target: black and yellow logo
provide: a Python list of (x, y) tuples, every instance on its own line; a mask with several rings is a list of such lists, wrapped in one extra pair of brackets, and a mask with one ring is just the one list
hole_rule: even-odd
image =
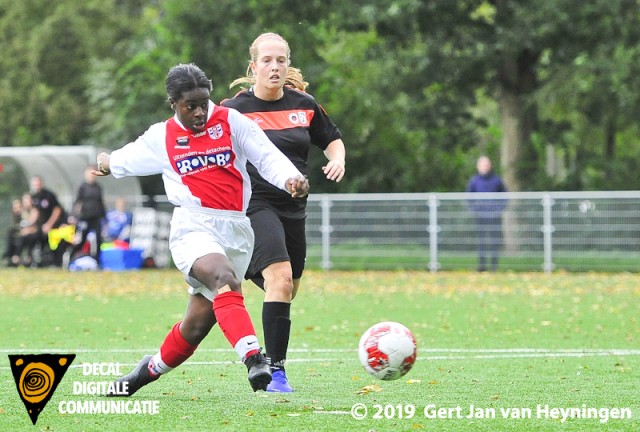
[(38, 417), (52, 396), (54, 392), (71, 363), (75, 358), (75, 354), (41, 354), (37, 355), (9, 355), (10, 364), (19, 395), (23, 402), (30, 418), (35, 426)]

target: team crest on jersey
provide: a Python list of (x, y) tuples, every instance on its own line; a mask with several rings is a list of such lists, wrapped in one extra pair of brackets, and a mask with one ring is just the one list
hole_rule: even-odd
[(293, 112), (289, 114), (289, 120), (294, 124), (307, 124), (308, 122), (306, 112), (302, 111), (298, 111), (300, 112)]
[(187, 136), (181, 136), (177, 138), (176, 141), (177, 146), (188, 146), (189, 144), (189, 137)]
[(218, 139), (222, 137), (223, 135), (223, 130), (221, 124), (217, 124), (207, 129), (207, 131), (212, 139)]

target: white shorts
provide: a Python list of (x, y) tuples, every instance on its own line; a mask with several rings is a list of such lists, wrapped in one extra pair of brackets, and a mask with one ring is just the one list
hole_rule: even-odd
[(198, 209), (178, 207), (174, 209), (171, 225), (169, 244), (173, 260), (178, 269), (184, 274), (189, 285), (189, 293), (193, 295), (200, 294), (213, 302), (214, 293), (190, 275), (191, 268), (196, 260), (206, 255), (216, 253), (225, 255), (230, 261), (237, 278), (242, 280), (249, 265), (254, 245), (254, 235), (250, 221), (243, 212), (224, 211), (207, 209)]

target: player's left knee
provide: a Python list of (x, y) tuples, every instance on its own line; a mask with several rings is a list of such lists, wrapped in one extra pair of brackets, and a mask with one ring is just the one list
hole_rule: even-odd
[(266, 282), (273, 287), (282, 291), (291, 292), (293, 291), (294, 282), (290, 269), (283, 268), (273, 273)]
[(273, 293), (278, 293), (284, 296), (293, 298), (294, 287), (292, 279), (283, 278), (273, 281), (269, 282), (265, 282), (266, 289)]

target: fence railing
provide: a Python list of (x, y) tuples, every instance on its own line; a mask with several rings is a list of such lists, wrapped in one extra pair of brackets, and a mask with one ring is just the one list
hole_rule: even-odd
[[(640, 271), (640, 191), (601, 192), (533, 192), (492, 194), (444, 193), (377, 194), (331, 194), (310, 196), (307, 214), (308, 267), (328, 269), (423, 269), (432, 271), (445, 270), (474, 270), (478, 268), (478, 238), (486, 227), (478, 226), (473, 207), (491, 206), (504, 202), (506, 206), (500, 217), (498, 270), (529, 271)], [(486, 264), (487, 269), (491, 269), (490, 255)]]
[[(640, 191), (608, 191), (604, 192), (532, 192), (489, 194), (447, 193), (351, 194), (316, 194), (309, 197), (307, 212), (307, 268), (358, 270), (395, 269), (438, 271), (443, 270), (476, 270), (479, 264), (478, 251), (478, 237), (487, 227), (478, 226), (473, 208), (484, 205), (507, 204), (500, 215), (497, 271), (615, 271), (640, 272)], [(160, 210), (171, 211), (171, 206), (164, 197), (154, 197), (154, 205)], [(9, 224), (8, 201), (0, 212), (0, 220), (6, 228)], [(487, 270), (491, 269), (490, 255), (486, 264)]]

